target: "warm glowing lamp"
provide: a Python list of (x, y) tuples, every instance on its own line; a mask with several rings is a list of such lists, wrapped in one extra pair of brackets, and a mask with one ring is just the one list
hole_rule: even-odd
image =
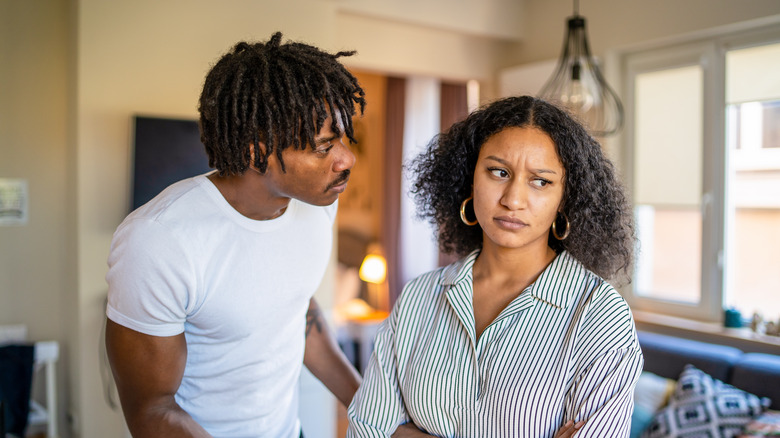
[(377, 309), (381, 311), (389, 311), (389, 294), (386, 280), (387, 274), (387, 263), (385, 258), (381, 253), (381, 249), (376, 245), (372, 245), (360, 266), (359, 271), (359, 278), (367, 283), (370, 304)]
[(359, 270), (359, 277), (364, 281), (375, 284), (380, 284), (384, 282), (386, 278), (387, 267), (385, 258), (378, 254), (369, 254), (365, 256)]

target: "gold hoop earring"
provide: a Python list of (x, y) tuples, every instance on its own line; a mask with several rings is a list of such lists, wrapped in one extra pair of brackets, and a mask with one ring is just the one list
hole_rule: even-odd
[(556, 223), (558, 218), (557, 215), (552, 224), (552, 232), (555, 238), (561, 241), (567, 238), (569, 234), (570, 230), (570, 225), (569, 221), (567, 217), (564, 212), (559, 212), (564, 218), (566, 222), (566, 229), (563, 235), (561, 237), (557, 232), (556, 227)]
[(463, 201), (460, 208), (460, 217), (463, 223), (467, 225), (468, 226), (473, 226), (477, 224), (478, 220), (477, 221), (476, 217), (474, 221), (469, 221), (466, 216), (465, 209), (468, 202), (473, 199), (473, 196), (469, 196), (466, 200)]

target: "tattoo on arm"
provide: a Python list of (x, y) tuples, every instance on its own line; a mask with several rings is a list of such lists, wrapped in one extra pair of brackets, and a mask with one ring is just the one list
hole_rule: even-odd
[(306, 327), (305, 334), (307, 338), (312, 328), (316, 328), (317, 332), (322, 333), (322, 318), (320, 310), (317, 306), (310, 306), (307, 312), (306, 317)]

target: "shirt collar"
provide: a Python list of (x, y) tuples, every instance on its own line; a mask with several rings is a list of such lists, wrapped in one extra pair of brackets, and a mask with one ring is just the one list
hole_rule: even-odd
[[(567, 251), (563, 251), (545, 268), (536, 281), (529, 286), (531, 295), (540, 300), (559, 308), (566, 308), (574, 296), (584, 287), (590, 283), (596, 282), (596, 286), (604, 280), (588, 270), (572, 256)], [(442, 284), (452, 286), (464, 281), (472, 282), (472, 267), (481, 250), (477, 248), (464, 258), (446, 267), (442, 274)]]
[(532, 294), (541, 300), (560, 308), (567, 308), (573, 298), (580, 295), (582, 289), (589, 286), (591, 288), (600, 284), (603, 280), (588, 270), (567, 251), (562, 251), (540, 275), (534, 283), (530, 285)]
[(465, 280), (472, 280), (472, 268), (475, 261), (481, 250), (477, 248), (464, 258), (461, 259), (447, 266), (442, 273), (442, 284), (444, 285), (451, 286)]

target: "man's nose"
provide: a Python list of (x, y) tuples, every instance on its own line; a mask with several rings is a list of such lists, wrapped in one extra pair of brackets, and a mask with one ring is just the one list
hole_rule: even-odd
[(338, 155), (333, 167), (334, 172), (343, 172), (344, 170), (348, 170), (352, 168), (356, 162), (356, 158), (350, 147), (345, 143), (343, 139), (338, 140), (339, 145), (336, 145)]

